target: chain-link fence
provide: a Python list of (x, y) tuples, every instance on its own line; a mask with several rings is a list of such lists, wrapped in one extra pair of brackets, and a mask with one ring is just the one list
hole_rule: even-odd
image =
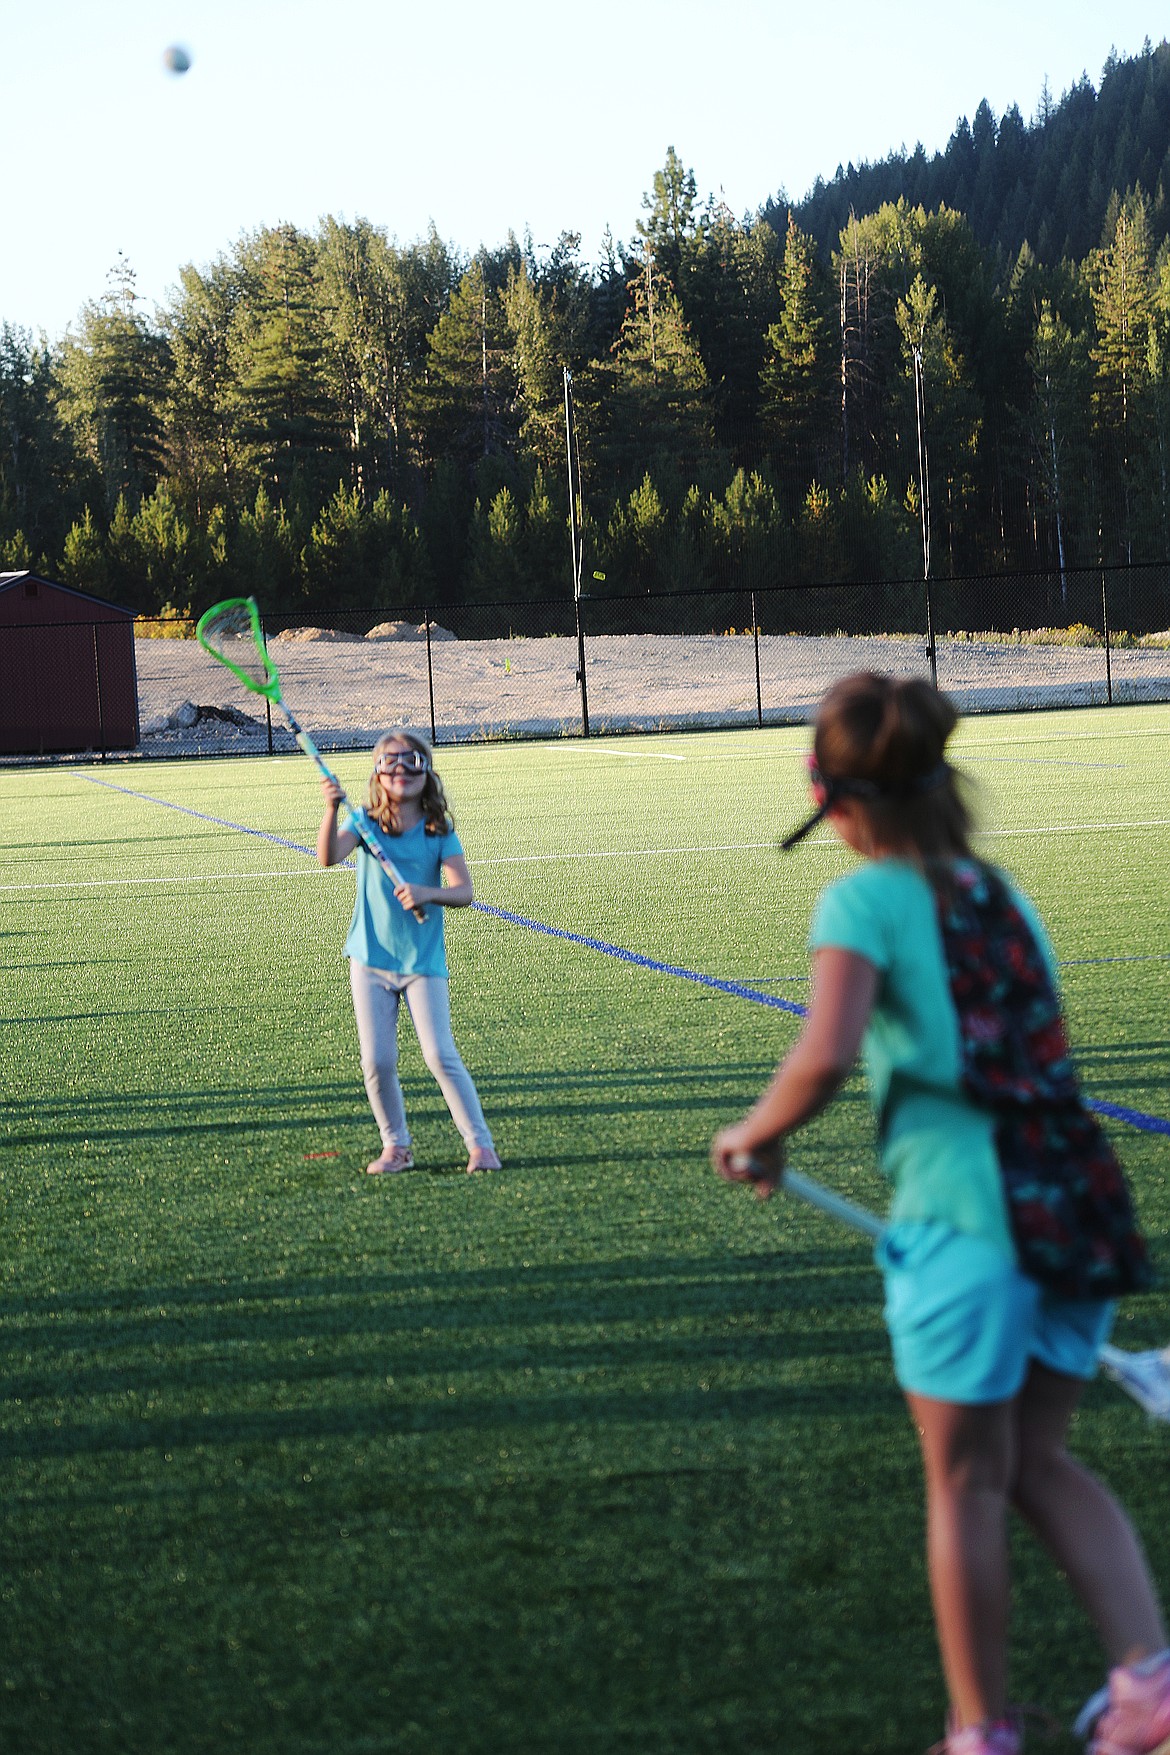
[[(438, 743), (790, 723), (807, 720), (829, 683), (861, 668), (931, 677), (965, 713), (1170, 700), (1170, 567), (1162, 566), (953, 580), (694, 592), (562, 600), (401, 606), (393, 612), (336, 613), (315, 623), (269, 616), (264, 627), (287, 701), (324, 750), (367, 746), (384, 729), (405, 724), (426, 731)], [(74, 667), (91, 650), (96, 673), (84, 685), (98, 706), (93, 730), (76, 753), (157, 756), (285, 751), (294, 746), (282, 719), (199, 648), (189, 625), (140, 618), (135, 627), (138, 725), (113, 738), (107, 732), (115, 716), (103, 709), (102, 642), (74, 633)], [(68, 747), (52, 729), (59, 693), (49, 686), (36, 692), (43, 724), (6, 732), (5, 760), (47, 757)], [(36, 629), (0, 630), (0, 667), (35, 663)]]

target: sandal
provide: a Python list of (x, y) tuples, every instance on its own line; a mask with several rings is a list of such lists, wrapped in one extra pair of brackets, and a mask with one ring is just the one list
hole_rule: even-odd
[(367, 1164), (367, 1173), (372, 1175), (405, 1171), (414, 1167), (413, 1154), (409, 1147), (394, 1146), (385, 1148), (378, 1158)]
[(502, 1169), (501, 1159), (492, 1147), (476, 1147), (471, 1150), (466, 1168), (466, 1174)]

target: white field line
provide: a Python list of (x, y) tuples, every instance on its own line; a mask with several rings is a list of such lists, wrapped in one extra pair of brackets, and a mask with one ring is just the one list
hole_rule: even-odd
[[(323, 875), (327, 869), (311, 864), (301, 867), (279, 870), (240, 872), (225, 871), (203, 874), (187, 874), (152, 877), (120, 877), (86, 880), (0, 884), (0, 893), (51, 890), (70, 890), (95, 887), (113, 887), (137, 885), (170, 885), (228, 881), (237, 879), (266, 879)], [(353, 876), (352, 869), (339, 864), (328, 871), (348, 871), (348, 875)]]
[[(552, 852), (493, 857), (477, 857), (474, 862), (476, 869), (490, 866), (565, 861), (589, 861), (611, 858), (652, 858), (661, 856), (684, 855), (699, 857), (711, 853), (779, 850), (779, 836), (775, 840), (696, 846)], [(1142, 820), (991, 829), (977, 832), (985, 838), (1009, 836), (1094, 832), (1128, 828), (1149, 828), (1170, 826), (1170, 818)], [(805, 845), (840, 848), (843, 844), (835, 834), (809, 838)]]
[(762, 842), (716, 844), (700, 846), (572, 851), (475, 858), (475, 868), (506, 865), (566, 861), (593, 861), (601, 859), (652, 858), (662, 856), (680, 856), (701, 857), (709, 853), (776, 849), (778, 841), (770, 840)]
[[(1002, 750), (1020, 746), (1055, 745), (1066, 746), (1088, 741), (1112, 741), (1120, 748), (1131, 738), (1170, 738), (1169, 719), (1165, 725), (1145, 728), (1073, 731), (1046, 734), (1006, 735), (1000, 738), (957, 738), (955, 746), (956, 758), (971, 749)], [(660, 751), (647, 751), (600, 743), (592, 739), (569, 738), (545, 744), (533, 743), (531, 748), (564, 753), (584, 753), (603, 752), (650, 759), (723, 760), (721, 755), (680, 757)], [(751, 754), (759, 736), (759, 728), (752, 727), (746, 734), (740, 727), (706, 734), (728, 741), (739, 739)], [(797, 736), (804, 744), (811, 736), (811, 724), (780, 726), (764, 726), (764, 730), (776, 736)], [(700, 734), (686, 733), (684, 738), (692, 747)], [(458, 753), (458, 746), (445, 746), (442, 754)], [(664, 742), (670, 741), (670, 734), (653, 734)]]
[[(772, 752), (744, 747), (730, 757), (727, 752), (678, 754), (665, 751), (646, 751), (590, 742), (572, 745), (560, 744), (533, 745), (538, 750), (586, 755), (602, 754), (633, 760), (657, 760), (688, 764), (709, 763), (726, 764), (730, 758), (745, 761), (770, 761), (775, 759)], [(1003, 754), (983, 754), (972, 759), (976, 764), (980, 761), (1029, 765), (1048, 765), (1080, 768), (1122, 770), (1129, 765), (1123, 762), (1095, 762), (1056, 757), (1050, 758)], [(966, 743), (956, 759), (960, 761), (964, 752), (971, 750), (1002, 750), (1007, 739), (1000, 742)], [(1057, 743), (1069, 740), (1054, 738), (1012, 740), (1032, 744)], [(803, 760), (806, 753), (803, 743), (800, 748), (786, 753), (795, 761)], [(1139, 732), (1133, 736), (1167, 736), (1165, 732)], [(1101, 737), (1106, 734), (1086, 734), (1086, 736)]]
[(1170, 818), (1156, 819), (1111, 821), (1106, 822), (1006, 828), (982, 830), (978, 832), (982, 838), (997, 838), (1003, 836), (1047, 835), (1054, 834), (1108, 831), (1123, 829), (1139, 829), (1170, 826)]
[[(778, 851), (778, 839), (761, 842), (719, 844), (699, 846), (568, 851), (476, 858), (475, 869), (509, 865), (677, 856), (700, 857), (717, 852)], [(301, 867), (273, 871), (225, 872), (157, 877), (120, 877), (84, 880), (0, 884), (0, 893), (63, 890), (97, 887), (222, 882), (238, 879), (267, 879), (321, 875), (326, 870), (312, 863)], [(1006, 837), (1107, 832), (1123, 829), (1144, 829), (1170, 827), (1170, 818), (991, 829), (978, 832), (982, 840)], [(839, 848), (842, 844), (836, 836), (810, 837), (805, 846)], [(333, 872), (347, 871), (352, 877), (352, 870), (341, 865), (327, 869)]]
[[(591, 742), (580, 744), (580, 753), (617, 755), (629, 759), (642, 759), (665, 760), (685, 763), (689, 760), (717, 761), (727, 759), (716, 755), (693, 757), (661, 751), (643, 751), (599, 744)], [(548, 744), (535, 746), (546, 751), (565, 751), (565, 744)]]
[(969, 739), (961, 736), (956, 743), (956, 753), (961, 756), (963, 751), (975, 748), (988, 749), (1016, 745), (1057, 744), (1074, 744), (1085, 741), (1110, 740), (1121, 746), (1130, 739), (1156, 737), (1165, 739), (1170, 736), (1170, 723), (1159, 727), (1098, 731), (1073, 731), (1061, 733), (1020, 736), (1011, 735), (998, 739)]

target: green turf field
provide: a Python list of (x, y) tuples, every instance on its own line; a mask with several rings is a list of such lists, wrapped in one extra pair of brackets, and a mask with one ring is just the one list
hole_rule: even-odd
[[(784, 1198), (762, 1208), (706, 1170), (708, 1136), (753, 1096), (798, 1027), (792, 1015), (479, 912), (447, 920), (456, 1033), (498, 1136), (505, 1172), (467, 1179), (462, 1147), (406, 1028), (403, 1073), (420, 1171), (390, 1180), (362, 1174), (378, 1143), (361, 1086), (342, 946), (353, 877), (207, 816), (311, 847), (320, 798), (306, 762), (285, 758), (0, 772), (0, 931), (5, 971), (0, 1169), (4, 1232), (0, 1748), (13, 1754), (486, 1755), (512, 1750), (604, 1755), (914, 1753), (941, 1735), (941, 1696), (922, 1558), (917, 1452), (892, 1378), (867, 1245)], [(804, 811), (800, 730), (443, 751), (441, 761), (482, 902), (667, 963), (800, 1001), (809, 904), (847, 857), (824, 833), (784, 860), (774, 842)], [(982, 786), (987, 849), (1031, 889), (1051, 923), (1089, 1092), (1162, 1118), (1170, 1114), (1166, 873), (1170, 857), (1170, 708), (975, 719), (961, 729), (957, 755)], [(1068, 1716), (1101, 1677), (1093, 1635), (1041, 1554), (1020, 1536), (1013, 1692)], [(1134, 1508), (1163, 1585), (1170, 1588), (1170, 1440), (1111, 1386), (1096, 1385), (1078, 1422), (1077, 1446)], [(856, 1199), (880, 1201), (868, 1111), (857, 1083), (806, 1135), (798, 1161)], [(1170, 1265), (1166, 1135), (1114, 1126), (1164, 1268)], [(1135, 1347), (1170, 1341), (1170, 1299), (1132, 1301), (1116, 1338)], [(346, 758), (341, 777), (359, 790), (367, 763)]]

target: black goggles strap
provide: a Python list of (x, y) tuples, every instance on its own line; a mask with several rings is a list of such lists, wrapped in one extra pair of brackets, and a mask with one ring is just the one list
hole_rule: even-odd
[(822, 821), (837, 799), (833, 788), (829, 787), (826, 791), (825, 801), (801, 824), (780, 842), (781, 851), (790, 851), (802, 841)]
[(815, 828), (842, 797), (851, 796), (870, 801), (920, 796), (939, 789), (947, 783), (951, 770), (946, 762), (939, 762), (932, 770), (914, 780), (894, 787), (883, 787), (869, 780), (849, 777), (822, 779), (825, 790), (824, 800), (812, 814), (780, 843), (781, 851), (788, 851), (795, 847)]

